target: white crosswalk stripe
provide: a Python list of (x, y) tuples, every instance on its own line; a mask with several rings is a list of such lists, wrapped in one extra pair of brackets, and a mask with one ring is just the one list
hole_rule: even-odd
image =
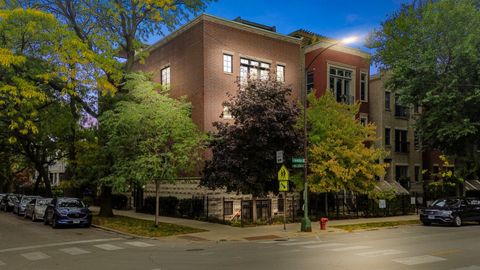
[(155, 245), (143, 242), (137, 241), (134, 241), (130, 242), (125, 242), (125, 244), (136, 247), (150, 247)]
[(470, 266), (464, 267), (452, 269), (453, 270), (480, 270), (480, 266), (472, 265)]
[(395, 255), (405, 253), (407, 252), (405, 251), (390, 249), (386, 249), (388, 250), (380, 250), (365, 252), (355, 254), (355, 255), (373, 258), (376, 257), (391, 255)]
[(99, 245), (94, 245), (95, 247), (105, 250), (110, 251), (123, 249), (125, 248), (117, 246), (110, 244), (101, 244)]
[(343, 246), (347, 244), (337, 243), (326, 243), (325, 244), (311, 245), (307, 245), (302, 247), (310, 249), (317, 248), (325, 248), (339, 246)]
[(445, 258), (428, 255), (424, 255), (422, 256), (406, 257), (393, 259), (392, 261), (406, 265), (416, 265), (429, 263), (433, 263), (447, 260)]
[(74, 247), (70, 247), (72, 248), (67, 248), (61, 249), (59, 250), (70, 255), (79, 255), (91, 253), (89, 251), (82, 249)]
[(330, 249), (326, 249), (329, 251), (339, 252), (344, 251), (346, 251), (359, 250), (372, 248), (369, 246), (347, 246), (349, 247), (345, 247)]
[(46, 259), (51, 257), (46, 254), (41, 252), (33, 252), (29, 253), (24, 253), (20, 255), (22, 256), (28, 260), (33, 261), (41, 260)]
[(278, 245), (285, 246), (295, 246), (299, 245), (316, 244), (323, 242), (321, 241), (317, 240), (315, 241), (311, 241), (299, 242), (283, 243), (282, 243)]

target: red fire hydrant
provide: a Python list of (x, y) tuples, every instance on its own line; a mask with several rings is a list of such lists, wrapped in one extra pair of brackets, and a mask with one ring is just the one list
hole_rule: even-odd
[(328, 218), (324, 217), (320, 218), (320, 230), (326, 230), (327, 222), (328, 222)]

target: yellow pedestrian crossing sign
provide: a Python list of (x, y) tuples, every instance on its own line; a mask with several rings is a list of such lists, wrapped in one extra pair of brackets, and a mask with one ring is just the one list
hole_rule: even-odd
[(279, 181), (279, 191), (281, 192), (285, 192), (289, 191), (289, 181)]
[(282, 166), (278, 172), (278, 180), (281, 181), (288, 181), (289, 179), (289, 172), (286, 167), (287, 166), (283, 165)]

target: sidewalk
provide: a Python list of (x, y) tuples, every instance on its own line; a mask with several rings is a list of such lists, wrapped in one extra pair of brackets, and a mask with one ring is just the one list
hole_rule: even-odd
[[(312, 233), (304, 233), (300, 232), (300, 223), (292, 223), (286, 225), (286, 231), (283, 230), (283, 224), (277, 225), (266, 225), (251, 227), (232, 227), (232, 226), (195, 220), (160, 216), (159, 219), (160, 222), (169, 223), (192, 227), (207, 230), (206, 232), (197, 233), (181, 236), (174, 236), (172, 237), (194, 241), (246, 241), (246, 238), (261, 240), (259, 239), (271, 240), (277, 238), (289, 238), (303, 236), (308, 236), (328, 233), (329, 232), (345, 232), (342, 230), (331, 228), (329, 226), (380, 222), (413, 220), (418, 219), (418, 215), (407, 215), (405, 216), (400, 216), (373, 218), (364, 218), (340, 220), (333, 220), (327, 223), (329, 228), (325, 231), (320, 231), (319, 221), (312, 221)], [(150, 214), (137, 213), (132, 210), (114, 210), (114, 214), (135, 218), (154, 221), (154, 216)], [(91, 206), (90, 209), (94, 212), (98, 212), (100, 208)]]

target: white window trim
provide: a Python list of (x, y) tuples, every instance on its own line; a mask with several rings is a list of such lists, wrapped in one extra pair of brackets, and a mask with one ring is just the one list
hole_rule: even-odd
[(230, 120), (234, 118), (233, 117), (230, 112), (229, 113), (228, 107), (224, 106), (223, 105), (222, 118), (226, 120)]
[[(168, 65), (166, 65), (160, 68), (160, 82), (162, 86), (166, 86), (169, 89), (171, 89), (172, 82), (171, 77), (172, 79), (171, 72), (171, 67), (168, 63)], [(163, 70), (167, 69), (168, 68), (169, 70), (169, 81), (168, 85), (164, 85), (163, 82)]]
[(283, 68), (283, 80), (281, 82), (285, 83), (286, 79), (286, 66), (283, 64), (277, 63), (276, 66), (276, 79), (278, 82), (278, 68), (279, 66)]
[(327, 81), (327, 86), (329, 86), (330, 70), (331, 67), (336, 68), (344, 69), (352, 72), (351, 84), (352, 86), (354, 100), (355, 102), (357, 101), (356, 88), (356, 70), (354, 66), (346, 65), (340, 63), (332, 62), (328, 61), (327, 64), (326, 75)]
[(360, 113), (359, 116), (360, 122), (363, 120), (361, 119), (366, 120), (366, 123), (368, 126), (369, 120), (368, 114), (364, 113)]
[[(387, 90), (383, 91), (383, 93), (384, 93), (382, 102), (383, 104), (383, 108), (381, 108), (385, 111), (389, 111), (388, 112), (392, 111), (391, 100), (392, 102), (392, 92)], [(389, 100), (390, 102), (388, 110), (386, 107), (385, 98), (386, 95), (385, 94), (386, 92), (390, 93), (390, 100)]]
[[(359, 75), (360, 83), (360, 90), (359, 88), (360, 95), (359, 97), (361, 102), (368, 102), (369, 86), (369, 79), (368, 72), (363, 70), (361, 71), (360, 72), (360, 77)], [(361, 98), (361, 94), (362, 74), (365, 74), (365, 99), (362, 100)]]
[[(224, 52), (223, 51), (222, 58), (222, 69), (225, 74), (233, 74), (234, 70), (233, 66), (234, 66), (233, 54), (228, 53)], [(230, 72), (226, 71), (225, 70), (225, 56), (230, 56)]]

